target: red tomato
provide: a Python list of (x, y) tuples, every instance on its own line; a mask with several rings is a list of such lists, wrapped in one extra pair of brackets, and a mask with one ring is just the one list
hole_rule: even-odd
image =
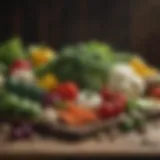
[(156, 88), (152, 89), (152, 90), (150, 95), (157, 98), (160, 98), (160, 88)]
[(105, 88), (101, 90), (100, 94), (102, 98), (104, 101), (108, 100), (112, 97), (112, 93), (109, 89)]
[(116, 101), (113, 103), (116, 111), (115, 111), (117, 115), (123, 112), (124, 111), (124, 107), (125, 107), (123, 103), (120, 101)]
[(126, 96), (122, 95), (124, 94), (117, 93), (119, 94), (113, 94), (112, 97), (112, 101), (114, 102), (117, 101), (122, 103), (120, 104), (123, 104), (125, 106), (127, 102), (127, 100)]
[(67, 83), (60, 84), (57, 88), (56, 90), (57, 92), (62, 98), (70, 100), (74, 100), (77, 96), (78, 94), (78, 90), (79, 92), (77, 85), (76, 84), (71, 82), (67, 82)]
[(98, 116), (103, 119), (114, 117), (116, 114), (116, 108), (115, 108), (113, 103), (108, 102), (104, 103), (99, 109), (98, 112)]
[(99, 116), (103, 119), (104, 118), (108, 118), (116, 116), (122, 112), (123, 112), (125, 107), (127, 103), (127, 101), (126, 97), (122, 94), (116, 93), (112, 93), (112, 95), (109, 91), (109, 94), (107, 92), (103, 92), (108, 94), (103, 94), (108, 96), (104, 97), (106, 98), (104, 103), (102, 105), (98, 111)]
[(125, 108), (127, 104), (127, 100), (125, 96), (122, 94), (114, 94), (112, 98), (112, 101), (115, 106), (117, 113), (118, 114), (124, 111), (124, 107)]

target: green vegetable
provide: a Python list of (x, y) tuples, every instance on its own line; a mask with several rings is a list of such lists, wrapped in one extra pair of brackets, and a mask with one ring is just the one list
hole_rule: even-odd
[(9, 65), (14, 61), (17, 59), (25, 58), (24, 57), (23, 46), (21, 40), (19, 38), (15, 37), (13, 38), (8, 40), (2, 44), (0, 46), (0, 62), (1, 62), (8, 66)]
[(53, 71), (52, 71), (58, 78), (61, 82), (69, 81), (73, 81), (77, 83), (80, 88), (99, 89), (102, 87), (103, 83), (106, 79), (107, 75), (107, 68), (105, 64), (103, 62), (94, 60), (93, 57), (89, 57), (85, 58), (80, 56), (70, 55), (72, 56), (64, 55), (60, 55), (55, 62), (53, 67)]
[[(72, 81), (76, 82), (80, 88), (95, 90), (99, 90), (107, 80), (107, 75), (110, 63), (112, 58), (109, 58), (110, 53), (111, 51), (104, 44), (101, 49), (101, 45), (98, 43), (92, 42), (93, 43), (82, 44), (78, 44), (78, 45), (65, 48), (61, 51), (59, 56), (55, 60), (53, 64), (50, 68), (52, 68), (52, 72), (57, 76), (60, 81), (64, 82), (69, 80)], [(94, 45), (92, 44), (96, 44), (96, 46)]]
[(134, 120), (130, 118), (131, 119), (127, 118), (129, 119), (125, 119), (127, 120), (125, 121), (120, 125), (120, 129), (124, 132), (127, 132), (133, 130), (135, 126), (134, 121)]
[(127, 112), (131, 112), (136, 109), (138, 108), (137, 100), (133, 99), (135, 100), (131, 99), (128, 99), (126, 111), (127, 109)]
[(8, 94), (4, 97), (3, 98), (1, 101), (1, 112), (5, 113), (4, 114), (8, 113), (13, 114), (15, 114), (19, 107), (20, 101), (19, 97), (15, 95), (10, 93), (11, 94)]
[(54, 60), (50, 61), (46, 64), (38, 66), (38, 67), (33, 68), (33, 71), (36, 76), (41, 77), (48, 73), (53, 72), (54, 61), (56, 58)]
[(6, 94), (2, 97), (0, 97), (0, 116), (3, 117), (8, 117), (16, 118), (18, 117), (30, 119), (35, 118), (41, 115), (42, 113), (42, 107), (40, 103), (27, 99), (19, 97), (13, 93), (7, 92), (4, 93)]
[(6, 74), (7, 72), (8, 68), (4, 63), (0, 63), (0, 73)]
[(10, 92), (12, 92), (21, 97), (25, 97), (36, 101), (40, 101), (43, 95), (43, 93), (44, 91), (36, 86), (37, 85), (26, 84), (28, 83), (18, 81), (16, 78), (13, 78), (9, 77), (6, 82), (6, 89)]
[(24, 117), (28, 118), (32, 118), (36, 117), (40, 115), (42, 111), (41, 109), (41, 105), (40, 104), (35, 102), (28, 99), (23, 99), (21, 105), (20, 114)]
[(22, 88), (19, 88), (19, 81), (15, 78), (8, 77), (5, 84), (7, 90), (11, 91), (16, 93), (20, 91), (18, 90)]
[(131, 112), (130, 115), (132, 118), (133, 116), (135, 128), (139, 128), (144, 127), (146, 123), (146, 119), (145, 115), (138, 110), (135, 110)]

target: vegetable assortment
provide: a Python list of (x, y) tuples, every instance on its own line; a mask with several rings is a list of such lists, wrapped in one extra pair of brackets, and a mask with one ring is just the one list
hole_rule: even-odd
[[(67, 46), (61, 49), (58, 55), (49, 47), (45, 45), (29, 46), (27, 50), (24, 50), (21, 40), (18, 38), (13, 38), (0, 45), (0, 117), (7, 119), (18, 119), (24, 121), (28, 121), (32, 122), (36, 120), (39, 123), (46, 123), (50, 125), (57, 124), (61, 124), (73, 127), (85, 126), (96, 123), (106, 121), (113, 118), (120, 117), (119, 127), (123, 131), (128, 131), (143, 126), (146, 121), (147, 113), (151, 111), (151, 110), (160, 111), (160, 81), (159, 72), (156, 68), (151, 66), (140, 57), (131, 53), (119, 53), (107, 44), (95, 41)], [(25, 138), (30, 136), (33, 131), (33, 127), (28, 124), (20, 124), (20, 125), (12, 127), (11, 136), (17, 138)]]

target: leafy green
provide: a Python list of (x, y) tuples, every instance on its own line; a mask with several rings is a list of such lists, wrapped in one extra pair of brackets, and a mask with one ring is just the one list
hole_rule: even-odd
[(6, 41), (0, 45), (0, 62), (2, 62), (6, 65), (10, 65), (13, 61), (17, 59), (25, 57), (24, 56), (24, 52), (22, 43), (20, 39), (20, 38), (15, 37)]
[(89, 89), (95, 90), (99, 90), (103, 85), (107, 78), (108, 68), (113, 58), (112, 53), (112, 49), (107, 45), (94, 41), (91, 42), (78, 44), (73, 46), (68, 46), (64, 48), (60, 51), (60, 54), (55, 61), (53, 66), (50, 68), (54, 69), (51, 71), (56, 74), (60, 81), (64, 82), (65, 81), (72, 81), (76, 82), (79, 86), (79, 87)]

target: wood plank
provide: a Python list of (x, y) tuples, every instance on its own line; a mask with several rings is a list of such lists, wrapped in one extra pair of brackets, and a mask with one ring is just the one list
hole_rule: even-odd
[(131, 0), (131, 25), (132, 48), (135, 51), (142, 53), (150, 63), (154, 64), (159, 66), (159, 60), (160, 56), (159, 53), (160, 33), (160, 23), (159, 19), (160, 13), (159, 7), (160, 5), (160, 1), (156, 0)]
[(33, 155), (52, 156), (56, 156), (60, 155), (62, 156), (66, 156), (73, 155), (71, 156), (81, 155), (86, 156), (93, 155), (91, 156), (101, 155), (116, 156), (139, 155), (145, 155), (149, 156), (157, 154), (159, 155), (160, 153), (160, 141), (159, 137), (160, 131), (160, 125), (153, 126), (153, 124), (149, 124), (147, 129), (147, 133), (143, 135), (135, 132), (129, 133), (127, 135), (123, 134), (118, 135), (115, 139), (116, 140), (111, 140), (105, 133), (101, 139), (89, 139), (84, 141), (71, 143), (66, 142), (53, 139), (37, 140), (29, 141), (4, 143), (0, 145), (0, 155), (5, 155), (3, 154), (12, 155), (18, 155), (16, 156), (28, 155), (32, 156)]

